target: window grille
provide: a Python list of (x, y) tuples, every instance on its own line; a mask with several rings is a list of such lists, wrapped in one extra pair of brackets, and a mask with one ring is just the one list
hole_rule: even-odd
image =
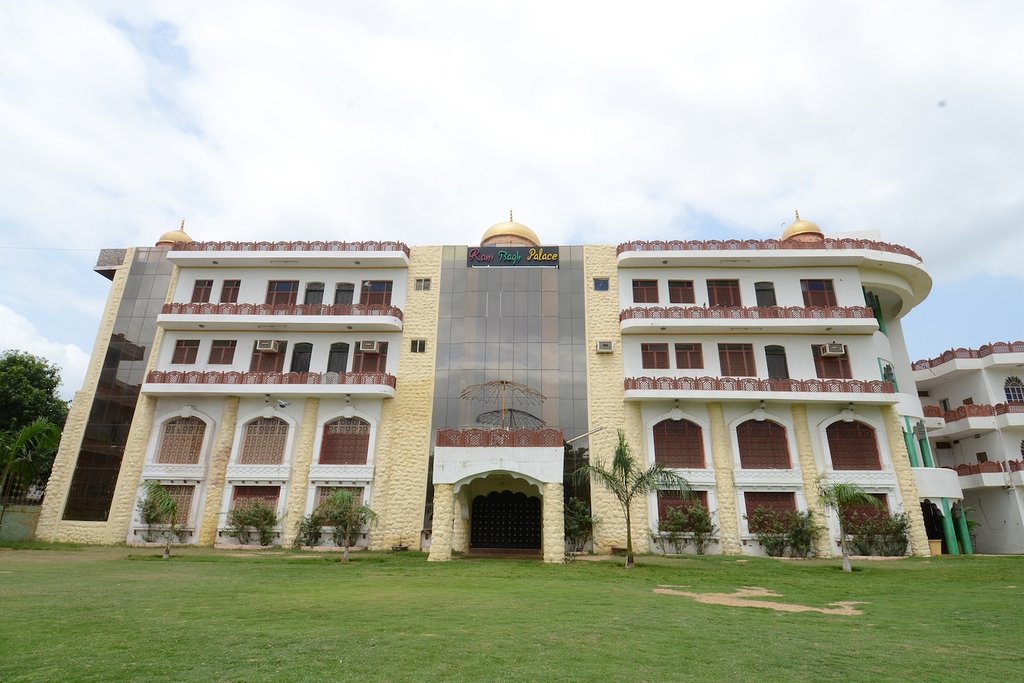
[(880, 470), (881, 466), (875, 431), (872, 427), (858, 421), (849, 422), (837, 421), (828, 426), (826, 430), (828, 444), (831, 456), (832, 465), (834, 470)]
[(163, 488), (174, 501), (177, 505), (174, 520), (174, 524), (181, 525), (187, 525), (189, 521), (193, 495), (195, 487), (192, 485), (168, 485), (164, 484)]
[(280, 492), (280, 486), (235, 486), (233, 489), (231, 509), (238, 507), (239, 505), (255, 501), (263, 501), (276, 511)]
[(675, 420), (667, 419), (655, 425), (653, 430), (655, 458), (656, 463), (668, 468), (685, 468), (704, 469), (705, 463), (702, 435), (702, 430), (700, 426), (687, 420)]
[(348, 490), (353, 496), (354, 505), (362, 505), (364, 498), (364, 489), (360, 487), (324, 486), (318, 486), (316, 490), (314, 509), (320, 505), (337, 490)]
[(156, 460), (160, 464), (198, 464), (205, 432), (206, 423), (197, 417), (179, 417), (170, 420), (165, 423), (162, 430)]
[(755, 511), (760, 508), (783, 513), (797, 511), (795, 493), (791, 492), (764, 492), (746, 491), (744, 495), (745, 510), (749, 528), (752, 533), (758, 531), (752, 520)]
[(248, 423), (245, 427), (242, 446), (238, 460), (238, 464), (269, 465), (281, 464), (283, 461), (289, 426), (283, 419), (273, 417), (269, 418), (258, 418)]
[(787, 469), (791, 467), (785, 428), (781, 425), (770, 420), (749, 420), (739, 425), (736, 429), (741, 469)]
[(682, 510), (686, 510), (699, 503), (706, 509), (708, 509), (708, 491), (694, 491), (692, 496), (681, 495), (678, 491), (657, 491), (658, 518), (661, 520), (667, 519), (669, 509), (673, 508)]
[(370, 431), (370, 423), (358, 418), (339, 418), (324, 424), (320, 455), (320, 464), (331, 465), (365, 465), (368, 460), (368, 451)]

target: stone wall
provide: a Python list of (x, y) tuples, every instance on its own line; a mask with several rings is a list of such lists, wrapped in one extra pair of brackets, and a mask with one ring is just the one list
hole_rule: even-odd
[(198, 541), (200, 546), (212, 546), (216, 543), (219, 524), (219, 517), (225, 485), (227, 467), (232, 450), (240, 402), (240, 398), (236, 396), (227, 396), (224, 402), (223, 417), (215, 435), (213, 448), (210, 454), (210, 464), (207, 470), (206, 498), (203, 504)]
[(310, 397), (305, 400), (302, 420), (296, 440), (290, 473), (290, 484), (288, 488), (285, 514), (281, 522), (281, 546), (290, 547), (297, 537), (297, 526), (303, 518), (307, 501), (309, 473), (313, 458), (314, 441), (317, 433), (317, 421), (320, 398)]
[(930, 556), (927, 536), (919, 501), (919, 496), (903, 434), (902, 421), (894, 406), (883, 406), (882, 411), (887, 441), (903, 503), (904, 510), (908, 513), (910, 521), (910, 553), (917, 556)]

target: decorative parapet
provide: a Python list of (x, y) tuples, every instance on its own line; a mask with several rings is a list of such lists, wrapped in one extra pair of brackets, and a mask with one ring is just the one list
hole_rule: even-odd
[(836, 307), (784, 307), (780, 306), (764, 307), (719, 307), (683, 306), (655, 307), (631, 307), (620, 312), (620, 321), (631, 319), (874, 319), (874, 313), (871, 308), (863, 306)]
[(902, 246), (873, 240), (849, 238), (826, 238), (809, 242), (802, 242), (794, 240), (781, 241), (773, 239), (759, 240), (755, 239), (743, 240), (659, 240), (650, 241), (638, 240), (619, 244), (616, 250), (616, 255), (633, 251), (752, 251), (824, 250), (828, 251), (845, 250), (871, 250), (899, 254), (921, 261), (921, 257), (913, 250)]
[(1024, 341), (1015, 341), (1013, 342), (996, 342), (980, 346), (978, 349), (961, 348), (951, 349), (934, 358), (915, 361), (912, 367), (914, 371), (935, 368), (945, 363), (959, 359), (981, 359), (995, 354), (1014, 353), (1024, 353)]
[(968, 476), (986, 473), (993, 473), (998, 474), (1006, 472), (1024, 472), (1024, 460), (1009, 460), (1004, 463), (997, 461), (989, 461), (973, 464), (963, 464), (948, 468), (956, 471), (959, 476)]
[(462, 447), (466, 448), (485, 447), (562, 447), (564, 443), (563, 432), (558, 429), (482, 429), (473, 428), (469, 429), (452, 429), (438, 430), (436, 440), (436, 447)]
[(893, 382), (881, 380), (805, 379), (766, 379), (751, 377), (706, 377), (636, 377), (624, 378), (624, 390), (704, 391), (787, 392), (860, 394), (892, 394), (896, 392)]
[(154, 371), (148, 372), (146, 383), (171, 384), (191, 384), (254, 385), (270, 384), (289, 385), (384, 385), (396, 388), (396, 376), (383, 373), (346, 373), (290, 372), (284, 373), (272, 372), (198, 371)]
[(925, 417), (941, 417), (948, 423), (970, 418), (989, 417), (1008, 414), (1024, 414), (1024, 402), (1010, 402), (995, 404), (973, 404), (963, 405), (947, 411), (942, 411), (941, 407), (932, 405), (923, 407), (923, 413)]
[(403, 320), (403, 313), (398, 307), (387, 305), (371, 304), (286, 304), (282, 305), (241, 303), (169, 303), (162, 306), (161, 314), (196, 315), (271, 315), (310, 316), (388, 316)]
[(206, 242), (176, 242), (172, 248), (173, 251), (207, 252), (214, 251), (269, 252), (277, 251), (290, 252), (303, 251), (324, 252), (347, 252), (360, 251), (373, 252), (402, 251), (408, 256), (410, 251), (406, 244), (396, 241), (362, 241), (354, 242), (332, 241), (282, 241), (272, 242), (266, 241), (254, 242), (208, 241)]

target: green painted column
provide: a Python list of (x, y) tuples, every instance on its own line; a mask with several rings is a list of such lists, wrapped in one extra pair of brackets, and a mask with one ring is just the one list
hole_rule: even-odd
[(914, 441), (913, 434), (913, 429), (910, 423), (909, 417), (904, 418), (906, 428), (903, 433), (904, 438), (912, 467), (919, 467), (918, 448)]
[(941, 505), (943, 513), (942, 523), (944, 536), (946, 542), (948, 554), (953, 555), (961, 555), (960, 550), (958, 545), (953, 523), (951, 508), (948, 498), (941, 498)]
[(963, 507), (961, 502), (960, 514), (955, 517), (955, 523), (958, 537), (960, 541), (963, 550), (963, 554), (973, 554), (973, 547), (970, 538), (966, 517), (963, 511)]

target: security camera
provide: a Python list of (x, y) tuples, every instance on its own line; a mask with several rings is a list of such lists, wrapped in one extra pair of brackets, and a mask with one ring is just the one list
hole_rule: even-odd
[(283, 409), (289, 406), (290, 402), (282, 400), (277, 400), (277, 404), (278, 408)]

